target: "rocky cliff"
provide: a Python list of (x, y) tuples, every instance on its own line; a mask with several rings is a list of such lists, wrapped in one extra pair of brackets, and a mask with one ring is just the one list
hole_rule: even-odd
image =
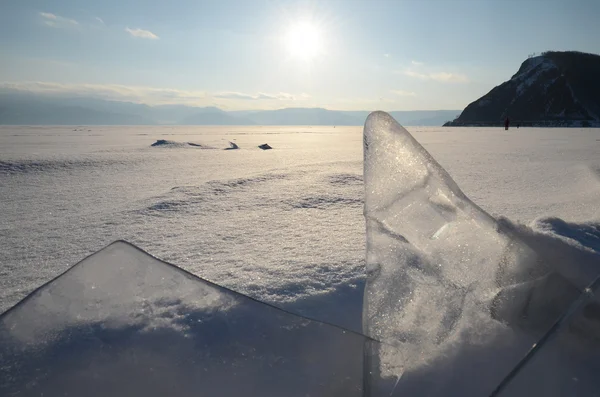
[(556, 52), (552, 51), (527, 59), (511, 79), (494, 88), (487, 94), (468, 105), (458, 118), (444, 126), (485, 126), (502, 125), (507, 116), (511, 121), (511, 125), (548, 126), (600, 127), (600, 55), (575, 52)]

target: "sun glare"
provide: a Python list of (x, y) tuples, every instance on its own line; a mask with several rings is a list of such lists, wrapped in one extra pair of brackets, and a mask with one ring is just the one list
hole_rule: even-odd
[(322, 40), (321, 33), (315, 25), (307, 21), (303, 21), (291, 25), (285, 37), (285, 44), (291, 57), (305, 61), (309, 61), (317, 57), (321, 50), (321, 42)]

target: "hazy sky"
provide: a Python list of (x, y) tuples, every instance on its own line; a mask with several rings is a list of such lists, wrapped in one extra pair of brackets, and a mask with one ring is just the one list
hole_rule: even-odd
[(168, 1), (160, 0), (56, 0), (52, 1), (2, 0), (0, 7), (0, 86), (18, 89), (90, 96), (147, 103), (182, 103), (202, 106), (215, 105), (227, 109), (244, 109), (317, 106), (335, 109), (369, 110), (460, 109), (512, 76), (530, 53), (548, 50), (575, 50), (600, 53), (600, 1), (596, 0), (408, 0), (372, 1), (350, 0), (310, 1), (255, 0)]

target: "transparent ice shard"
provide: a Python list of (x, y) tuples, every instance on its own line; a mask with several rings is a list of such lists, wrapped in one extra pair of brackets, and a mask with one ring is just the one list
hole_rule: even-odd
[[(599, 271), (600, 267), (566, 263), (569, 258), (549, 257), (538, 249), (535, 238), (527, 242), (509, 221), (500, 223), (468, 199), (448, 174), (416, 140), (388, 114), (376, 111), (368, 117), (364, 130), (365, 213), (367, 233), (367, 284), (364, 297), (363, 328), (365, 334), (386, 344), (373, 346), (370, 371), (379, 385), (394, 388), (393, 395), (462, 396), (488, 396), (518, 364), (532, 347), (574, 303)], [(387, 346), (394, 346), (396, 351), (390, 351)]]
[(574, 305), (563, 314), (562, 321), (556, 324), (556, 331), (549, 335), (542, 347), (526, 358), (518, 371), (514, 371), (514, 377), (507, 378), (505, 382), (498, 386), (496, 395), (502, 397), (521, 395), (556, 397), (568, 396), (573, 397), (587, 397), (600, 396), (600, 381), (598, 375), (600, 368), (600, 316), (600, 305), (596, 304), (600, 297), (600, 292), (593, 293), (591, 289), (579, 298)]
[(364, 347), (374, 342), (360, 334), (291, 314), (208, 282), (153, 257), (126, 242), (116, 242), (79, 263), (58, 278), (41, 287), (0, 317), (0, 395), (5, 396), (255, 396), (364, 396), (363, 370)]

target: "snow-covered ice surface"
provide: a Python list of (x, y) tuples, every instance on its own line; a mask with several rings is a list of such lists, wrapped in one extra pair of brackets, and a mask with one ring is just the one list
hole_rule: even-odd
[[(370, 115), (365, 126), (364, 143), (365, 212), (367, 226), (367, 282), (365, 293), (363, 322), (365, 332), (375, 339), (396, 346), (392, 349), (385, 345), (377, 346), (375, 368), (386, 381), (375, 387), (388, 389), (397, 383), (393, 395), (462, 396), (482, 396), (504, 392), (508, 395), (583, 396), (599, 395), (600, 382), (595, 375), (600, 368), (597, 359), (600, 349), (600, 223), (571, 224), (555, 219), (537, 220), (536, 230), (515, 224), (505, 218), (497, 221), (468, 199), (448, 174), (408, 132), (387, 114), (380, 112)], [(543, 374), (543, 379), (552, 378), (551, 382), (529, 380)], [(520, 365), (529, 372), (528, 377), (519, 373)]]
[[(0, 311), (6, 310), (30, 292), (90, 254), (118, 239), (128, 240), (148, 252), (204, 278), (263, 301), (361, 331), (361, 306), (364, 281), (364, 236), (361, 128), (301, 127), (89, 127), (75, 132), (73, 127), (2, 127), (0, 136)], [(487, 212), (527, 223), (544, 216), (555, 216), (576, 223), (600, 218), (600, 129), (579, 129), (419, 128), (407, 128), (452, 176), (465, 193)], [(196, 147), (151, 147), (159, 139), (226, 149), (234, 141), (240, 150), (203, 150)], [(256, 147), (266, 142), (276, 149), (264, 152)]]
[[(413, 133), (443, 166), (384, 114), (374, 114), (365, 128), (365, 186), (362, 181), (362, 137), (359, 130), (312, 127), (226, 128), (94, 128), (85, 135), (67, 128), (1, 128), (0, 164), (2, 304), (7, 307), (78, 260), (121, 237), (200, 276), (292, 311), (359, 330), (365, 276), (363, 198), (366, 189), (369, 279), (365, 296), (365, 332), (384, 342), (383, 346), (348, 330), (294, 316), (197, 279), (126, 244), (116, 243), (88, 258), (0, 317), (0, 340), (4, 391), (45, 391), (109, 394), (185, 394), (217, 390), (217, 394), (304, 395), (389, 395), (393, 387), (395, 395), (486, 395), (501, 384), (503, 395), (594, 395), (596, 382), (600, 308), (594, 295), (599, 253), (599, 130), (416, 129)], [(530, 223), (533, 228), (487, 215), (484, 210)], [(230, 140), (240, 151), (198, 150), (207, 147), (225, 148)], [(367, 378), (362, 379), (362, 350), (366, 345)], [(277, 149), (265, 152), (256, 147), (265, 141)], [(482, 209), (470, 202), (443, 168)], [(160, 138), (169, 141), (168, 145), (149, 146)], [(555, 333), (548, 330), (566, 312)], [(535, 341), (540, 348), (525, 356)]]

